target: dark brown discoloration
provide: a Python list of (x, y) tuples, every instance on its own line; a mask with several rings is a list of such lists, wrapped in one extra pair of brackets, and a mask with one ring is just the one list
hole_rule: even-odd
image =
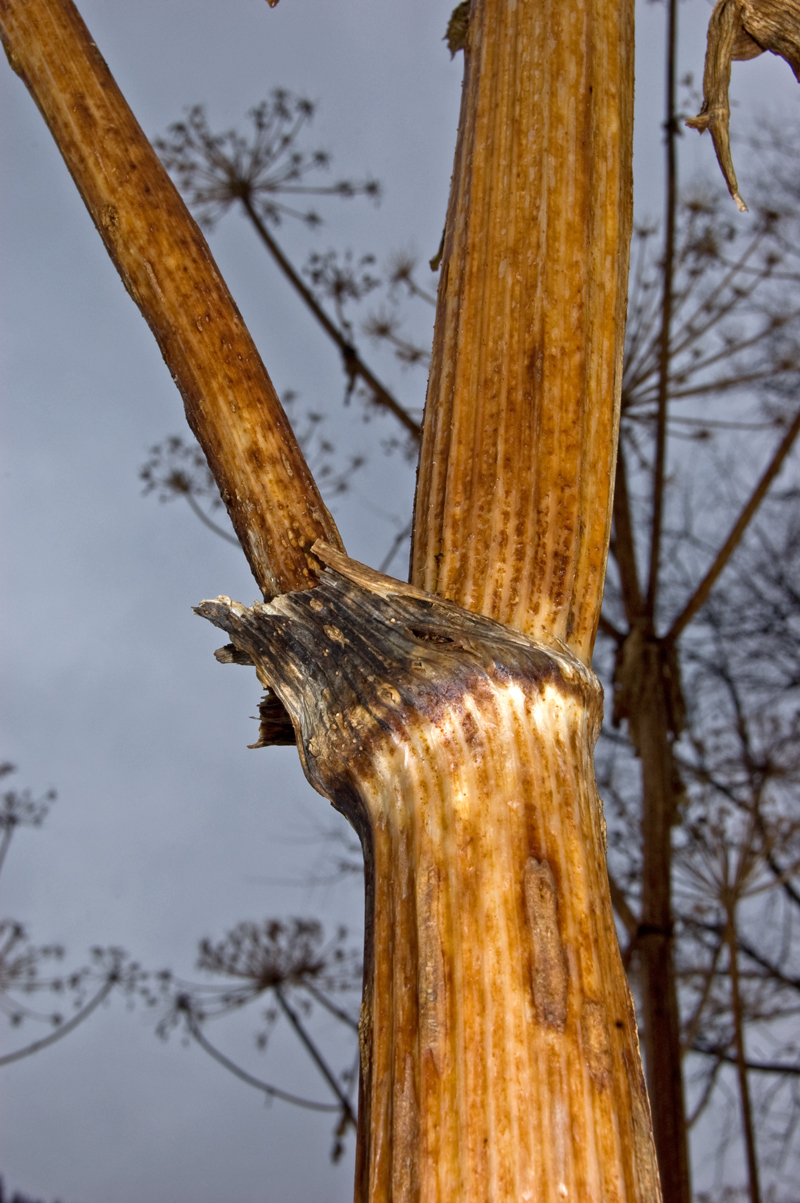
[(297, 742), (293, 725), (290, 717), (277, 695), (268, 688), (258, 706), (259, 714), (259, 732), (256, 742), (248, 746), (253, 749), (271, 746), (295, 746)]
[(532, 959), (531, 978), (535, 1010), (539, 1021), (559, 1031), (563, 1031), (566, 1022), (568, 973), (558, 925), (558, 903), (556, 887), (552, 871), (548, 862), (530, 857), (526, 864), (524, 886), (525, 906), (531, 937)]
[[(411, 724), (437, 723), (452, 709), (462, 710), (464, 698), (514, 681), (534, 699), (548, 683), (566, 696), (581, 696), (594, 708), (600, 703), (595, 678), (567, 652), (551, 652), (521, 634), (450, 603), (376, 573), (318, 543), (315, 551), (329, 563), (315, 589), (292, 593), (249, 609), (223, 598), (201, 603), (196, 611), (230, 634), (239, 663), (244, 655), (253, 660), (262, 683), (273, 691), (302, 735), (302, 756), (309, 781), (328, 797), (341, 796), (342, 786), (365, 770), (364, 750), (389, 736), (402, 734)], [(269, 712), (272, 722), (279, 716), (274, 708)]]

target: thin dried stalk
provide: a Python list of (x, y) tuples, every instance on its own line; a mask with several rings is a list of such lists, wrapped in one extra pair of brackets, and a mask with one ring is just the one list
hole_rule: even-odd
[(71, 0), (0, 0), (0, 34), (11, 65), (28, 86), (50, 129), (125, 286), (149, 324), (185, 402), (187, 419), (204, 451), (259, 586), (266, 595), (307, 586), (314, 581), (315, 562), (308, 552), (319, 536), (341, 546), (337, 529), (321, 498), (255, 346), (198, 229), (126, 103)]
[(375, 404), (390, 411), (414, 438), (418, 438), (421, 432), (419, 423), (415, 421), (374, 374), (342, 332), (329, 318), (311, 291), (304, 283), (271, 234), (249, 198), (243, 196), (241, 203), (244, 211), (258, 235), (286, 277), (301, 297), (323, 329), (336, 345), (342, 354), (345, 371), (351, 379), (360, 378), (368, 388)]
[(750, 1203), (761, 1203), (758, 1157), (749, 1085), (745, 1046), (743, 1005), (741, 994), (735, 919), (735, 902), (732, 897), (728, 903), (728, 912), (725, 936), (729, 952), (729, 967), (731, 998), (731, 1007), (734, 1023), (734, 1039), (745, 1145), (747, 1160)]
[(631, 216), (631, 155), (634, 6), (625, 0), (473, 0), (465, 49), (466, 69), (459, 137), (448, 217), (416, 502), (412, 576), (414, 583), (540, 638), (559, 638), (588, 663), (597, 625), (606, 562), (616, 447)]
[(680, 614), (674, 621), (665, 639), (673, 644), (706, 602), (714, 585), (741, 541), (748, 526), (768, 492), (773, 481), (778, 474), (800, 431), (800, 411), (798, 411), (768, 465), (734, 523), (726, 540), (718, 552), (713, 563)]

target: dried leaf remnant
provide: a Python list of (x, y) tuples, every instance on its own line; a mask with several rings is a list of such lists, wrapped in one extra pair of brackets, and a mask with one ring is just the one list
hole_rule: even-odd
[(459, 50), (464, 50), (466, 43), (469, 22), (470, 0), (463, 0), (454, 9), (449, 20), (444, 40), (446, 40), (452, 59)]
[(747, 206), (740, 195), (731, 153), (729, 131), (730, 111), (729, 92), (732, 61), (753, 59), (767, 50), (785, 59), (800, 82), (800, 3), (796, 0), (718, 0), (710, 18), (703, 84), (704, 101), (700, 113), (685, 123), (701, 133), (708, 129), (711, 133), (718, 161), (729, 190), (740, 211), (747, 211)]

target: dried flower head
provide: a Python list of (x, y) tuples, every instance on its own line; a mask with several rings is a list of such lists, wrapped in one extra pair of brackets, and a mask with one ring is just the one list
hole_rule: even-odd
[(277, 223), (285, 216), (292, 216), (314, 226), (321, 220), (314, 210), (301, 211), (285, 203), (280, 197), (307, 195), (336, 195), (348, 198), (362, 193), (377, 199), (381, 188), (373, 178), (362, 181), (341, 180), (329, 185), (309, 183), (308, 179), (331, 165), (326, 151), (298, 149), (298, 139), (314, 113), (313, 103), (280, 88), (249, 112), (252, 129), (249, 138), (232, 129), (217, 135), (211, 131), (204, 108), (199, 104), (189, 109), (185, 120), (171, 125), (166, 136), (154, 143), (167, 169), (175, 175), (182, 192), (202, 223), (212, 225), (236, 202), (249, 206), (264, 219)]

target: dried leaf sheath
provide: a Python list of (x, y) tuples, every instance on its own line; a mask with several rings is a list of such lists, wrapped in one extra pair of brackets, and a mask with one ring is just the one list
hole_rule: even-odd
[(786, 61), (800, 82), (800, 0), (717, 0), (709, 22), (703, 85), (703, 106), (697, 116), (686, 121), (686, 125), (701, 132), (710, 131), (719, 164), (729, 190), (741, 212), (748, 208), (740, 195), (731, 153), (729, 129), (730, 115), (729, 93), (732, 61), (752, 59), (768, 50)]
[(598, 618), (608, 543), (631, 222), (631, 169), (633, 10), (628, 0), (474, 0), (470, 15), (460, 129), (448, 218), (416, 503), (412, 577), (414, 583), (540, 638), (559, 637), (588, 661)]
[(543, 648), (514, 631), (380, 575), (317, 544), (318, 553), (330, 566), (315, 589), (248, 609), (221, 597), (198, 611), (224, 629), (280, 697), (293, 719), (307, 775), (355, 823), (365, 848), (368, 892), (357, 1191), (358, 1200), (592, 1201), (633, 1200), (656, 1203), (660, 1198), (632, 1005), (619, 958), (605, 875), (603, 821), (592, 775), (591, 752), (600, 718), (600, 690), (591, 672), (565, 650)]
[(199, 230), (133, 116), (71, 0), (0, 0), (0, 32), (9, 60), (33, 94), (122, 279), (149, 324), (184, 399), (188, 421), (203, 448), (259, 586), (268, 595), (313, 583), (313, 563), (307, 551), (319, 536), (339, 545), (338, 532), (322, 501), (260, 357)]

